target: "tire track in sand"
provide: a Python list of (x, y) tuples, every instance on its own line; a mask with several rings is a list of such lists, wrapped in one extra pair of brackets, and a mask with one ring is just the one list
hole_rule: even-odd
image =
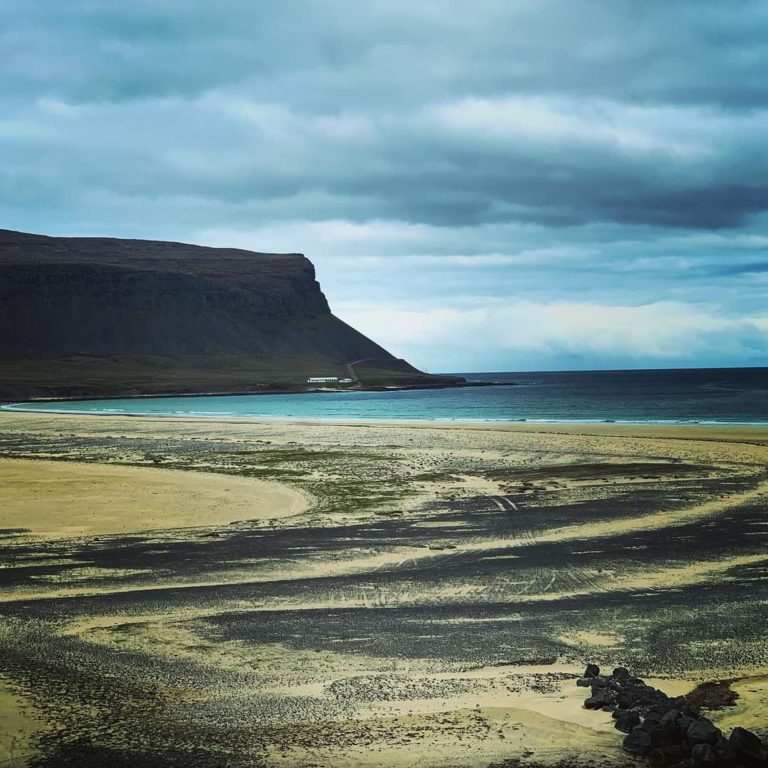
[(485, 550), (511, 549), (548, 542), (604, 538), (639, 531), (662, 530), (715, 516), (733, 509), (749, 501), (768, 495), (768, 480), (763, 480), (751, 489), (678, 510), (664, 510), (633, 518), (565, 526), (546, 532), (515, 537), (486, 539), (457, 544), (455, 549), (443, 551), (426, 551), (421, 547), (398, 548), (389, 552), (323, 562), (308, 563), (292, 572), (281, 571), (275, 574), (266, 574), (262, 577), (241, 577), (234, 579), (165, 582), (161, 584), (94, 587), (70, 587), (42, 592), (18, 592), (0, 596), (0, 603), (30, 600), (80, 597), (119, 593), (221, 587), (236, 585), (261, 584), (276, 581), (318, 579), (334, 576), (353, 576), (387, 568), (396, 568), (406, 563), (415, 564)]

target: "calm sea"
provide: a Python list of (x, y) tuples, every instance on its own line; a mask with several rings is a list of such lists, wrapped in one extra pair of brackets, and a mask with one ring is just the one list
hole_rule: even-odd
[(720, 369), (579, 372), (463, 373), (468, 380), (506, 382), (503, 386), (434, 390), (326, 393), (290, 395), (166, 397), (23, 404), (7, 407), (26, 410), (173, 416), (260, 418), (405, 419), (488, 421), (552, 421), (599, 422), (768, 424), (768, 368)]

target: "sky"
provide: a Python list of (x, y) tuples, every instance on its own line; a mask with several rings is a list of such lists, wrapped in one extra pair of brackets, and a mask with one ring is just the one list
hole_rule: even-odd
[(414, 364), (432, 372), (768, 365), (768, 0), (353, 0), (2, 0), (0, 12), (0, 227), (47, 234), (134, 237), (307, 254), (336, 315)]

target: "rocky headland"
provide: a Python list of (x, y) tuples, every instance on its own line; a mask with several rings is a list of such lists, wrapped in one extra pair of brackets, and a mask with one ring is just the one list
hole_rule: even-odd
[(0, 230), (0, 399), (19, 400), (40, 397), (118, 396), (218, 392), (253, 392), (309, 389), (307, 378), (327, 376), (351, 380), (345, 385), (360, 388), (390, 386), (448, 386), (463, 382), (461, 378), (426, 374), (397, 358), (332, 314), (309, 259), (298, 253), (277, 254), (144, 240), (50, 237)]

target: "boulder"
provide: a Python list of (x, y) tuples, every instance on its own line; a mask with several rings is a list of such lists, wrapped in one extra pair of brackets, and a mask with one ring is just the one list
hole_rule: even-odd
[(653, 741), (655, 746), (668, 746), (679, 745), (682, 740), (682, 735), (675, 721), (674, 722), (659, 723), (658, 727), (652, 732)]
[(668, 724), (673, 723), (676, 725), (678, 725), (682, 717), (682, 713), (677, 708), (673, 708), (668, 710), (661, 716), (660, 721), (663, 724)]
[(634, 706), (638, 703), (638, 697), (636, 693), (636, 687), (624, 688), (617, 693), (617, 702), (620, 707), (624, 709), (628, 709)]
[(692, 724), (696, 722), (697, 718), (691, 716), (687, 714), (683, 713), (680, 717), (678, 721), (679, 726), (682, 732), (686, 733), (688, 729)]
[(623, 667), (618, 667), (613, 670), (612, 677), (617, 680), (622, 681), (628, 680), (631, 676), (629, 671)]
[(585, 709), (600, 709), (606, 706), (615, 706), (616, 703), (614, 694), (610, 691), (606, 689), (596, 691), (592, 696), (585, 700), (584, 705)]
[(702, 743), (693, 746), (691, 753), (691, 759), (694, 766), (705, 768), (715, 768), (716, 762), (716, 754), (713, 748), (710, 744)]
[(741, 764), (735, 752), (727, 739), (721, 736), (714, 746), (716, 757), (716, 764), (717, 768), (737, 768)]
[(617, 710), (615, 714), (615, 728), (624, 733), (630, 733), (636, 726), (640, 725), (640, 717), (637, 712), (625, 710)]
[(729, 745), (735, 754), (739, 761), (746, 765), (755, 767), (768, 766), (768, 751), (766, 747), (758, 736), (750, 731), (740, 727), (735, 727), (732, 732), (729, 739)]
[(677, 745), (666, 747), (659, 747), (655, 748), (648, 753), (647, 758), (650, 764), (659, 768), (664, 768), (667, 766), (678, 764), (684, 757), (684, 751)]
[(675, 709), (671, 709), (661, 714), (657, 712), (648, 712), (648, 718), (655, 718), (650, 721), (656, 723), (655, 732), (656, 730), (655, 741), (658, 745), (679, 744), (682, 740), (685, 732), (680, 725), (681, 715), (679, 711)]
[(693, 744), (706, 743), (712, 744), (716, 743), (722, 732), (707, 718), (700, 718), (692, 723), (688, 728), (686, 732), (686, 736), (689, 742)]
[(637, 684), (629, 684), (622, 686), (617, 695), (617, 702), (621, 708), (629, 708), (637, 706), (641, 706), (646, 708), (657, 707), (661, 711), (666, 711), (670, 706), (670, 699), (662, 692), (654, 688), (643, 683)]
[(623, 749), (633, 755), (643, 756), (647, 755), (652, 749), (652, 741), (650, 733), (641, 726), (637, 726), (626, 736), (623, 742)]
[(660, 724), (665, 713), (662, 713), (651, 707), (647, 712), (645, 718), (646, 724), (656, 726)]

